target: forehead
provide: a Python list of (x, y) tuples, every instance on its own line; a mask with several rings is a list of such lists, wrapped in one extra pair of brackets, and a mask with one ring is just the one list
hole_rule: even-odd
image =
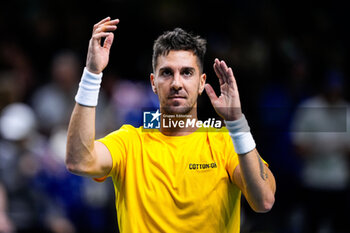
[(166, 55), (162, 55), (157, 58), (157, 65), (156, 69), (158, 70), (162, 68), (167, 67), (173, 68), (175, 69), (183, 67), (192, 67), (196, 69), (199, 69), (197, 60), (197, 56), (191, 51), (182, 50), (176, 51), (178, 50), (172, 50)]

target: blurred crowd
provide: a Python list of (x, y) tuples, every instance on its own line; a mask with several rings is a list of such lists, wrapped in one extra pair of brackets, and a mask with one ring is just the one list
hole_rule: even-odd
[[(149, 78), (153, 40), (165, 30), (182, 27), (201, 35), (209, 41), (205, 65), (208, 80), (218, 92), (218, 84), (212, 69), (212, 61), (217, 57), (225, 60), (232, 66), (239, 86), (243, 110), (250, 124), (261, 155), (268, 163), (276, 178), (277, 185), (276, 202), (271, 212), (263, 215), (253, 213), (244, 201), (242, 211), (242, 232), (346, 232), (349, 226), (346, 219), (346, 212), (350, 206), (350, 146), (349, 69), (348, 61), (349, 41), (345, 32), (346, 13), (342, 6), (335, 4), (315, 7), (310, 3), (298, 4), (289, 0), (283, 5), (269, 1), (236, 1), (218, 0), (214, 7), (211, 2), (163, 1), (152, 1), (148, 3), (141, 1), (106, 0), (101, 2), (109, 9), (82, 8), (83, 1), (56, 3), (38, 0), (29, 2), (17, 0), (0, 8), (0, 111), (0, 233), (21, 232), (75, 233), (86, 232), (117, 232), (117, 223), (114, 203), (114, 192), (111, 180), (100, 183), (68, 173), (64, 165), (66, 136), (70, 115), (75, 103), (74, 99), (84, 64), (88, 42), (93, 24), (107, 15), (116, 16), (121, 19), (111, 53), (110, 63), (104, 73), (96, 119), (96, 138), (101, 137), (127, 123), (138, 127), (142, 122), (142, 107), (158, 107), (158, 100), (150, 88)], [(204, 118), (216, 116), (207, 96), (203, 95), (199, 100), (199, 117)]]

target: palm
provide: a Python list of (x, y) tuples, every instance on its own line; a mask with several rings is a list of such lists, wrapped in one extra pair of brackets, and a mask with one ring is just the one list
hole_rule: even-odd
[(209, 97), (214, 108), (218, 114), (226, 120), (235, 120), (240, 118), (242, 113), (241, 112), (241, 108), (238, 90), (236, 82), (231, 68), (228, 68), (225, 62), (223, 61), (220, 62), (218, 59), (215, 59), (214, 66), (214, 70), (219, 80), (220, 86), (220, 92), (221, 92), (219, 97), (217, 97), (214, 91), (210, 85), (206, 83), (206, 91)]
[(109, 59), (109, 52), (110, 50), (104, 47), (100, 46), (101, 40), (98, 41), (98, 47), (97, 45), (94, 51), (91, 51), (91, 66), (95, 66), (95, 70), (102, 70), (107, 66)]

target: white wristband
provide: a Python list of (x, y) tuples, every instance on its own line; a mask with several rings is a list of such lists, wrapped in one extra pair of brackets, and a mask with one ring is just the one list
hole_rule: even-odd
[(79, 87), (78, 91), (75, 97), (75, 101), (80, 104), (86, 106), (90, 106), (92, 107), (97, 106), (99, 92), (102, 79), (102, 72), (99, 74), (95, 74), (88, 71), (86, 67), (85, 66)]
[(256, 146), (255, 142), (251, 133), (250, 130), (248, 123), (243, 113), (240, 119), (233, 121), (225, 121), (226, 127), (228, 130), (233, 142), (235, 150), (237, 154), (244, 154), (249, 152), (253, 150)]

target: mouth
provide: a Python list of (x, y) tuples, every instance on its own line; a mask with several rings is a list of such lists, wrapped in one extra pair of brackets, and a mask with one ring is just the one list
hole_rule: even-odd
[(186, 99), (186, 97), (182, 96), (169, 96), (168, 99), (176, 100), (177, 99)]

